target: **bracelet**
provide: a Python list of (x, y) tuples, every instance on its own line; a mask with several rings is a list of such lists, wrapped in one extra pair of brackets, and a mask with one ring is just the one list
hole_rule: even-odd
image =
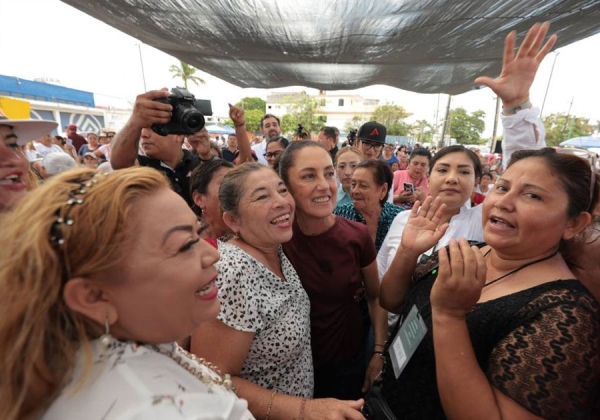
[(383, 357), (384, 356), (384, 352), (380, 351), (373, 351), (373, 356), (376, 355), (380, 355), (380, 357)]
[(374, 347), (380, 347), (385, 348), (385, 345), (383, 344), (374, 344)]
[(240, 128), (238, 127), (242, 127), (246, 125), (245, 121), (244, 123), (238, 124), (234, 124), (234, 126)]
[(278, 391), (274, 390), (271, 395), (269, 401), (266, 414), (265, 416), (265, 420), (268, 420), (270, 415), (270, 413), (275, 396), (277, 392)]
[(305, 408), (307, 400), (306, 398), (303, 398), (301, 404), (300, 409), (299, 420), (304, 420), (305, 418)]
[(514, 115), (519, 111), (525, 109), (531, 108), (532, 104), (528, 98), (525, 102), (515, 107), (509, 108), (502, 108), (502, 114), (506, 116), (513, 115)]

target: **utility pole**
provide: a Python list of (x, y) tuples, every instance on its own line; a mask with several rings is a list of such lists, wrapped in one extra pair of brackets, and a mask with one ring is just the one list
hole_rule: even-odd
[(438, 149), (444, 147), (445, 143), (445, 134), (449, 123), (450, 111), (451, 102), (452, 96), (448, 94), (448, 100), (446, 110), (445, 118), (442, 131), (440, 140), (438, 145)]
[(136, 44), (136, 45), (138, 48), (140, 60), (142, 76), (144, 88), (144, 92), (147, 92), (146, 81), (145, 77), (143, 60), (142, 55), (141, 48), (141, 44)]
[(490, 150), (491, 153), (495, 153), (494, 152), (496, 148), (497, 138), (497, 130), (499, 118), (500, 108), (500, 97), (496, 97), (496, 104), (494, 121), (492, 139)]
[(574, 102), (574, 97), (572, 97), (567, 114), (566, 120), (561, 133), (562, 140), (569, 140), (564, 138), (565, 131), (567, 127), (569, 124), (570, 117), (570, 113), (572, 108), (573, 100)]
[(548, 81), (544, 97), (540, 112), (540, 118), (542, 118), (547, 95), (548, 93), (553, 74), (553, 73), (557, 58), (560, 52), (556, 51), (551, 69), (550, 75)]

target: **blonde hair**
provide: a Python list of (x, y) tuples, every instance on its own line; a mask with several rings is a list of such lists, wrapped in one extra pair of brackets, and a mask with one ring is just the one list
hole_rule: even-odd
[[(3, 243), (0, 254), (0, 419), (11, 420), (33, 416), (50, 404), (69, 379), (79, 349), (83, 349), (86, 355), (87, 372), (91, 364), (89, 338), (97, 334), (98, 325), (68, 308), (62, 298), (63, 286), (70, 278), (98, 276), (123, 260), (123, 246), (132, 236), (127, 228), (133, 219), (137, 200), (170, 185), (161, 173), (152, 169), (137, 167), (102, 175), (95, 169), (82, 169), (70, 171), (53, 178), (20, 201), (12, 212), (7, 213), (2, 221)], [(62, 245), (54, 245), (51, 238), (59, 215), (64, 215), (67, 208), (73, 225), (61, 224), (58, 228), (64, 241)], [(70, 205), (66, 202), (74, 196), (84, 201)]]
[(339, 150), (336, 154), (335, 158), (334, 165), (337, 166), (337, 162), (340, 156), (341, 156), (346, 153), (351, 152), (352, 152), (359, 156), (361, 161), (365, 158), (361, 150), (356, 147), (352, 146), (347, 146), (349, 147), (344, 147)]

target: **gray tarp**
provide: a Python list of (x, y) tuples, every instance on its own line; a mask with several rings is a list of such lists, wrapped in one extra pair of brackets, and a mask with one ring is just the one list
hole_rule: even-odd
[(204, 71), (241, 87), (270, 88), (299, 85), (327, 90), (352, 89), (375, 84), (383, 84), (421, 93), (461, 93), (473, 88), (472, 80), (478, 75), (496, 76), (500, 71), (504, 37), (512, 28), (518, 31), (520, 38), (535, 21), (552, 21), (551, 31), (559, 34), (557, 48), (600, 32), (600, 1), (480, 0), (158, 0), (62, 0), (84, 12), (146, 43)]

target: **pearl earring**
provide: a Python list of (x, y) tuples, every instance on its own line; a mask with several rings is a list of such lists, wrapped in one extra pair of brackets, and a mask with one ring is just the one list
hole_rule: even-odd
[(108, 317), (106, 317), (105, 320), (105, 334), (104, 334), (100, 337), (100, 341), (103, 346), (107, 349), (110, 345), (112, 340), (112, 336), (110, 334), (109, 324)]

